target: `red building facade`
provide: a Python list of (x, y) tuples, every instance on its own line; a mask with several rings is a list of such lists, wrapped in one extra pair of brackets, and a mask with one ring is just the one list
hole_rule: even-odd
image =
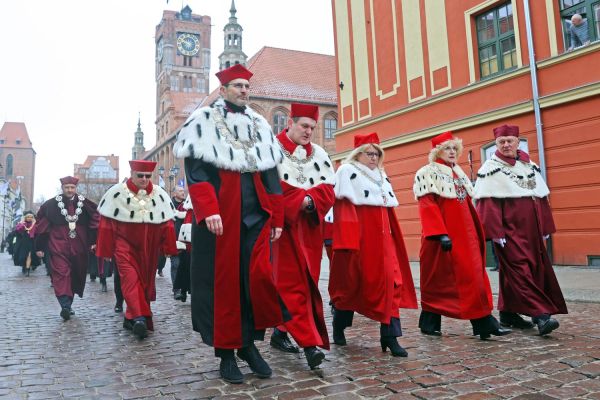
[[(465, 150), (461, 160), (463, 169), (476, 172), (492, 149), (492, 128), (505, 123), (519, 126), (527, 149), (537, 162), (542, 154), (551, 192), (550, 199), (558, 231), (553, 237), (552, 247), (554, 263), (570, 265), (594, 265), (600, 261), (600, 173), (600, 70), (594, 65), (600, 65), (600, 6), (597, 0), (485, 0), (332, 0), (336, 45), (338, 83), (339, 129), (336, 134), (337, 159), (343, 158), (351, 148), (353, 136), (358, 133), (378, 132), (386, 152), (386, 171), (391, 178), (400, 202), (397, 214), (403, 228), (411, 260), (418, 259), (421, 230), (416, 202), (412, 192), (413, 177), (418, 168), (426, 163), (431, 137), (448, 130), (463, 139)], [(571, 15), (581, 14), (585, 26), (572, 28)], [(571, 50), (574, 35), (584, 38)], [(535, 114), (537, 104), (541, 123), (537, 129)], [(537, 97), (534, 90), (532, 66), (537, 80)], [(543, 140), (543, 147), (539, 147), (538, 134)], [(531, 27), (531, 42), (527, 32), (527, 26)], [(534, 63), (530, 58), (530, 48), (534, 56)]]

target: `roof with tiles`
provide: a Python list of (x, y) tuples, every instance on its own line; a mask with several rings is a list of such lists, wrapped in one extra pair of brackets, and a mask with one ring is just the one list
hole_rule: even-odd
[(7, 147), (32, 148), (32, 143), (29, 137), (25, 124), (21, 122), (5, 122), (2, 127), (0, 131), (0, 145)]
[[(337, 105), (337, 88), (335, 60), (335, 56), (271, 47), (264, 47), (247, 62), (247, 68), (254, 74), (251, 80), (251, 98), (262, 98), (323, 104)], [(219, 89), (215, 89), (200, 105), (210, 104), (216, 100), (219, 94)]]

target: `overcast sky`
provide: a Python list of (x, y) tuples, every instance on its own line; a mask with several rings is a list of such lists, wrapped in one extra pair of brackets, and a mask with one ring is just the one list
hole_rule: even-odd
[[(121, 178), (129, 173), (128, 164), (139, 112), (147, 150), (153, 147), (155, 139), (155, 46), (154, 33), (165, 9), (179, 11), (186, 3), (197, 14), (210, 16), (213, 24), (211, 35), (211, 90), (216, 87), (217, 58), (223, 49), (223, 26), (228, 22), (231, 0), (162, 0), (0, 0), (0, 126), (7, 121), (25, 123), (37, 155), (34, 199), (52, 197), (59, 189), (58, 177), (73, 174), (73, 163), (83, 163), (87, 155), (101, 155), (114, 154), (120, 156)], [(235, 0), (238, 21), (244, 28), (244, 52), (251, 58), (263, 45), (334, 55), (331, 0)]]

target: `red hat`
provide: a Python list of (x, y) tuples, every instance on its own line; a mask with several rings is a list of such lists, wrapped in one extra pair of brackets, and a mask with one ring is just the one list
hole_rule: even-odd
[(439, 145), (447, 141), (455, 139), (453, 136), (451, 131), (448, 131), (436, 136), (431, 139), (432, 148), (434, 148)]
[(220, 71), (215, 74), (219, 80), (222, 85), (224, 85), (235, 79), (242, 79), (249, 80), (254, 74), (240, 64), (236, 64), (229, 68)]
[(152, 161), (140, 160), (130, 160), (129, 163), (132, 171), (145, 172), (153, 172), (156, 166), (157, 162)]
[(65, 176), (67, 177), (60, 178), (61, 185), (66, 185), (68, 184), (77, 185), (79, 181), (79, 179), (75, 177), (71, 176)]
[(493, 129), (495, 139), (501, 136), (510, 136), (519, 137), (519, 126), (503, 125)]
[(290, 118), (299, 117), (307, 117), (312, 119), (316, 121), (318, 120), (319, 112), (319, 107), (316, 105), (293, 103), (291, 105), (291, 113)]
[(354, 136), (354, 148), (357, 148), (365, 144), (379, 144), (380, 142), (379, 138), (377, 134), (378, 133), (372, 132), (374, 133), (364, 134), (358, 134)]

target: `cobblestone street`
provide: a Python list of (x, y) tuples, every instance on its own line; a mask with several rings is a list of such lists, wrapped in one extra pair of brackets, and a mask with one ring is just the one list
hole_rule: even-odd
[[(190, 303), (177, 302), (172, 299), (168, 267), (163, 278), (157, 277), (157, 300), (153, 305), (156, 330), (141, 342), (122, 328), (123, 315), (113, 312), (112, 278), (108, 280), (109, 293), (101, 293), (99, 283), (87, 283), (84, 298), (74, 300), (75, 317), (64, 323), (59, 316), (60, 310), (43, 267), (39, 268), (28, 278), (21, 275), (20, 268), (14, 267), (8, 255), (4, 252), (0, 257), (0, 298), (4, 313), (0, 323), (0, 398), (15, 399), (69, 398), (86, 399), (132, 399), (137, 398), (186, 399), (213, 398), (236, 399), (273, 398), (285, 399), (318, 398), (356, 399), (361, 398), (422, 399), (456, 398), (461, 399), (600, 399), (600, 303), (569, 303), (569, 315), (557, 316), (562, 326), (549, 337), (538, 337), (535, 329), (485, 341), (470, 336), (470, 322), (442, 319), (442, 338), (424, 336), (417, 330), (418, 310), (403, 311), (401, 318), (404, 335), (399, 341), (409, 352), (409, 358), (393, 358), (379, 347), (379, 325), (360, 316), (355, 317), (355, 325), (347, 330), (348, 347), (332, 346), (320, 370), (310, 371), (302, 355), (285, 354), (270, 348), (267, 341), (258, 346), (274, 371), (272, 379), (255, 379), (243, 362), (246, 383), (239, 385), (228, 385), (218, 378), (218, 359), (214, 358), (212, 349), (202, 344), (200, 336), (191, 330)], [(325, 297), (327, 281), (321, 281), (321, 291)], [(330, 315), (327, 309), (327, 322), (330, 327)]]

